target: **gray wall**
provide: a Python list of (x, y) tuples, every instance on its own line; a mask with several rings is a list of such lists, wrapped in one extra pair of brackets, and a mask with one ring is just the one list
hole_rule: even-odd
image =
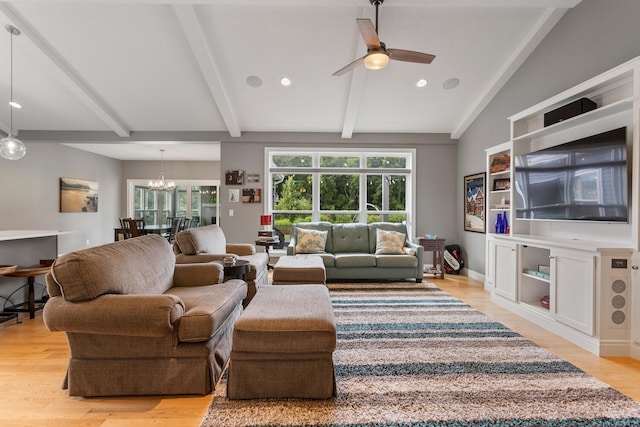
[[(458, 223), (462, 225), (462, 176), (486, 170), (484, 149), (509, 140), (509, 124), (507, 118), (512, 115), (609, 69), (640, 55), (640, 32), (636, 26), (640, 13), (640, 1), (634, 0), (603, 1), (599, 0), (583, 0), (578, 6), (568, 11), (560, 21), (459, 140), (458, 155)], [(472, 271), (484, 274), (485, 266), (484, 234), (465, 232), (460, 226), (459, 233), (464, 250), (466, 265)], [(588, 233), (589, 224), (585, 224), (582, 229)]]
[[(113, 241), (113, 228), (118, 226), (118, 218), (126, 214), (126, 179), (156, 179), (160, 170), (160, 161), (121, 161), (69, 147), (56, 143), (42, 143), (26, 142), (27, 155), (19, 161), (0, 160), (0, 229), (52, 229), (72, 232), (59, 237), (58, 253), (64, 253)], [(99, 201), (97, 213), (59, 213), (59, 180), (62, 176), (99, 182)], [(220, 162), (165, 162), (165, 175), (171, 179), (183, 179), (214, 180), (220, 178)]]
[[(416, 148), (417, 195), (415, 235), (423, 235), (427, 233), (436, 234), (447, 239), (446, 244), (457, 242), (457, 225), (455, 213), (457, 196), (456, 190), (455, 171), (457, 156), (456, 141), (451, 140), (447, 135), (437, 134), (381, 134), (357, 135), (351, 140), (344, 140), (333, 134), (309, 134), (275, 134), (247, 135), (244, 141), (223, 141), (221, 147), (222, 168), (221, 175), (226, 170), (244, 170), (246, 174), (259, 173), (261, 182), (256, 185), (244, 184), (245, 188), (254, 187), (265, 189), (264, 174), (264, 147), (320, 147), (341, 148), (356, 147), (377, 149), (392, 148)], [(223, 182), (221, 194), (221, 225), (229, 242), (250, 242), (256, 239), (259, 228), (259, 215), (264, 212), (264, 203), (258, 204), (228, 203), (227, 198), (229, 188), (243, 188), (232, 186), (226, 186)], [(229, 217), (229, 209), (234, 209), (234, 217)], [(252, 139), (261, 141), (248, 141)]]
[[(68, 147), (55, 143), (27, 143), (27, 154), (21, 160), (15, 161), (0, 159), (0, 229), (62, 230), (73, 232), (59, 237), (58, 253), (63, 253), (108, 242), (113, 240), (113, 223), (120, 209), (119, 201), (121, 174), (121, 162), (113, 159)], [(99, 182), (99, 192), (98, 213), (59, 213), (59, 181), (60, 177), (75, 178)]]

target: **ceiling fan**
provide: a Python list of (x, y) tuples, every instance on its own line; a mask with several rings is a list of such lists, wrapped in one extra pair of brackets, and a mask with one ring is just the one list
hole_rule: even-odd
[(381, 69), (387, 66), (389, 59), (410, 62), (430, 64), (436, 56), (434, 55), (419, 52), (400, 49), (387, 49), (385, 44), (379, 40), (378, 33), (378, 9), (384, 0), (369, 0), (372, 5), (376, 7), (376, 26), (374, 26), (370, 19), (366, 19), (360, 18), (356, 19), (360, 33), (367, 47), (367, 54), (333, 73), (333, 76), (339, 76), (349, 71), (362, 64), (369, 69)]

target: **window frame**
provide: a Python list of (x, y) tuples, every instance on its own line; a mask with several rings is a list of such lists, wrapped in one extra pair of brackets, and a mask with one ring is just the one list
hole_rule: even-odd
[[(416, 192), (416, 149), (412, 148), (385, 149), (371, 148), (308, 148), (286, 147), (265, 147), (264, 158), (265, 194), (264, 215), (293, 213), (304, 212), (297, 211), (273, 210), (274, 189), (272, 183), (274, 173), (291, 174), (308, 174), (312, 176), (312, 208), (311, 213), (313, 221), (320, 221), (323, 214), (340, 214), (344, 213), (358, 215), (358, 223), (367, 223), (367, 217), (373, 212), (367, 209), (367, 177), (372, 174), (379, 175), (403, 175), (407, 177), (406, 182), (405, 209), (401, 211), (393, 210), (375, 211), (382, 215), (403, 213), (407, 216), (405, 222), (409, 236), (413, 236), (413, 230), (415, 226)], [(339, 211), (328, 211), (320, 209), (320, 175), (333, 173), (338, 174), (360, 174), (360, 180), (359, 208), (355, 210)], [(287, 167), (271, 166), (271, 160), (273, 155), (299, 155), (312, 156), (312, 165), (305, 167)], [(320, 158), (331, 154), (339, 156), (360, 156), (359, 167), (320, 167)], [(377, 168), (367, 167), (366, 157), (388, 157), (391, 156), (406, 157), (406, 168)]]

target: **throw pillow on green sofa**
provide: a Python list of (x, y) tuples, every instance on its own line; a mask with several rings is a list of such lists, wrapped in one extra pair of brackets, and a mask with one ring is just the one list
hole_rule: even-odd
[(376, 254), (403, 254), (404, 250), (405, 234), (400, 232), (377, 229), (376, 234)]
[(326, 231), (309, 230), (305, 229), (297, 228), (296, 245), (296, 253), (305, 253), (309, 254), (318, 253), (325, 253), (326, 240), (328, 232)]

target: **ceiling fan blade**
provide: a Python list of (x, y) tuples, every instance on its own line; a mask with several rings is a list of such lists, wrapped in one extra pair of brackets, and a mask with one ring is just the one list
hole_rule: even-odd
[(364, 63), (364, 57), (361, 57), (342, 68), (332, 74), (334, 76), (340, 76), (345, 73), (351, 70)]
[(430, 64), (435, 59), (435, 55), (428, 54), (420, 52), (406, 50), (400, 49), (387, 49), (390, 59), (395, 60), (410, 62)]
[(380, 41), (378, 35), (374, 26), (370, 19), (362, 18), (357, 18), (357, 24), (362, 37), (367, 47), (367, 48), (376, 47), (380, 48)]

